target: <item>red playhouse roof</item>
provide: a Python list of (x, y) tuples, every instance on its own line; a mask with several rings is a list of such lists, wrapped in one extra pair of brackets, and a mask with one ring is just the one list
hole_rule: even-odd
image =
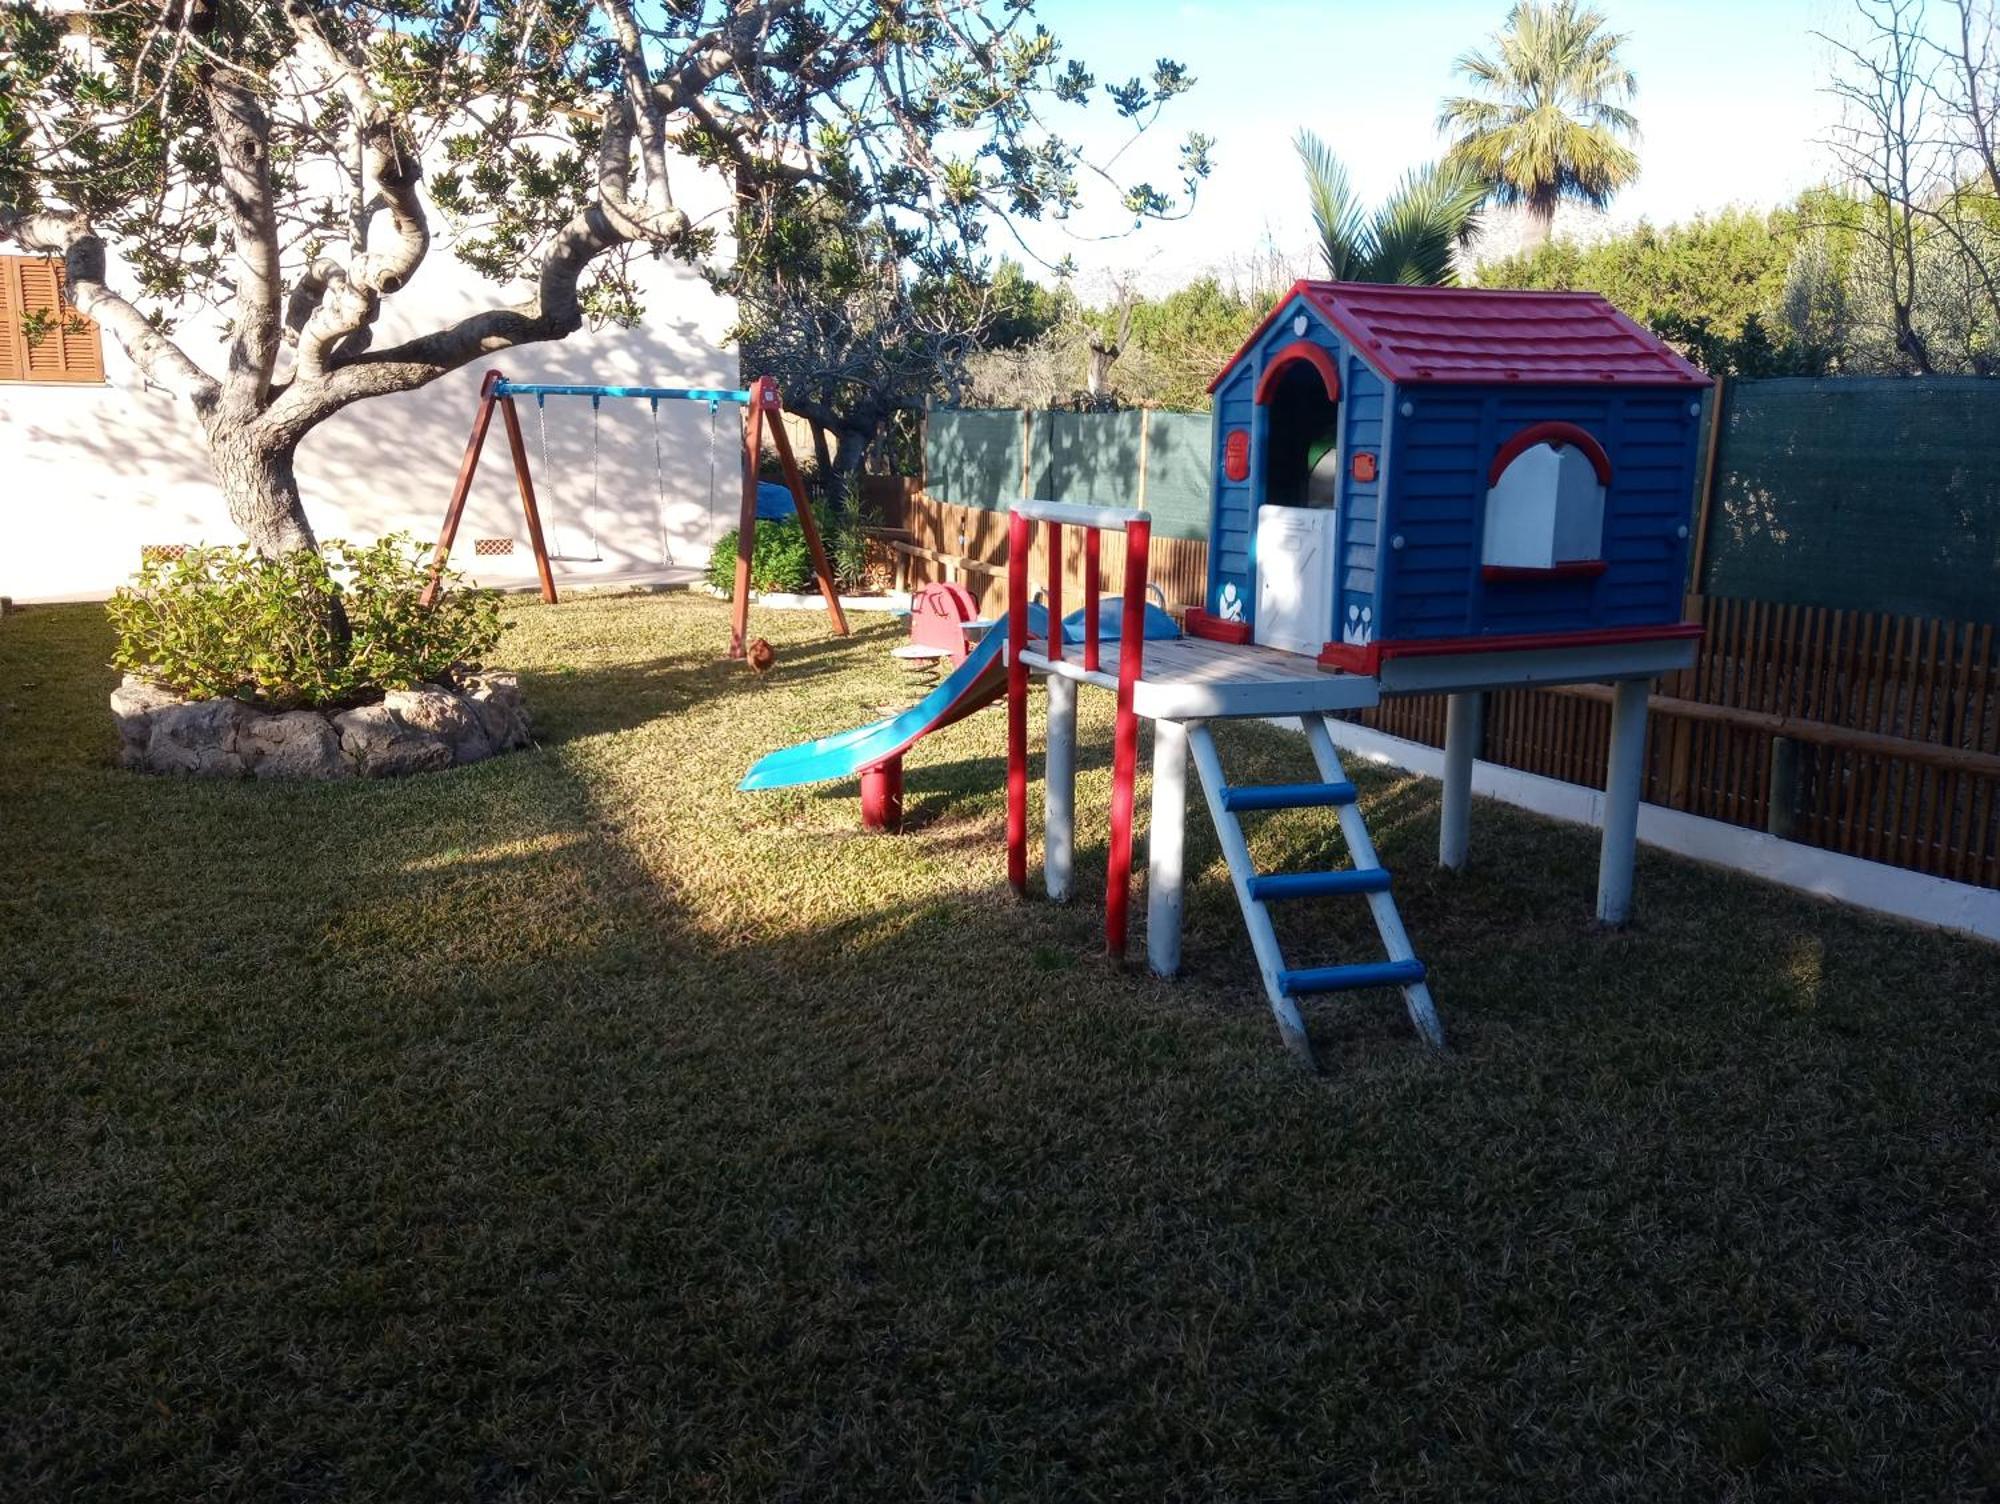
[(1210, 385), (1211, 392), (1257, 340), (1294, 294), (1305, 297), (1384, 375), (1398, 384), (1451, 383), (1597, 384), (1699, 387), (1713, 384), (1709, 377), (1595, 293), (1424, 287), (1301, 280), (1289, 291)]

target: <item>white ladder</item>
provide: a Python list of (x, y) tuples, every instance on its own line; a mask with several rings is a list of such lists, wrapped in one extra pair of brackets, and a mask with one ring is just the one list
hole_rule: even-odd
[[(1347, 780), (1323, 715), (1300, 717), (1322, 781), (1314, 783), (1232, 786), (1226, 781), (1213, 739), (1204, 723), (1189, 722), (1186, 735), (1274, 1014), (1285, 1044), (1311, 1066), (1315, 1060), (1295, 999), (1301, 996), (1379, 986), (1399, 986), (1412, 1022), (1429, 1045), (1442, 1050), (1443, 1034), (1427, 984), (1425, 966), (1416, 958), (1390, 890), (1390, 874), (1381, 867), (1352, 784)], [(1387, 960), (1291, 969), (1281, 954), (1268, 903), (1290, 899), (1346, 894), (1364, 894), (1387, 954)], [(1254, 868), (1239, 814), (1254, 811), (1327, 807), (1335, 809), (1353, 865), (1347, 869), (1264, 874)]]

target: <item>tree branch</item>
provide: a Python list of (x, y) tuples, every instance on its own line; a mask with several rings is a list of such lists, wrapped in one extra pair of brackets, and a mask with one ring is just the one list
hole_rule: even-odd
[(638, 143), (645, 176), (647, 202), (659, 208), (671, 207), (666, 148), (666, 112), (651, 86), (644, 53), (643, 39), (629, 0), (599, 0), (618, 48), (625, 85), (625, 96), (635, 111)]
[(400, 137), (394, 116), (369, 87), (362, 63), (348, 39), (327, 34), (321, 16), (298, 0), (288, 0), (284, 13), (307, 58), (328, 73), (347, 97), (359, 145), (364, 192), (371, 186), (389, 215), (393, 233), (387, 244), (361, 251), (344, 271), (330, 261), (317, 262), (295, 289), (285, 320), (299, 343), (294, 384), (321, 376), (337, 352), (353, 353), (368, 344), (367, 333), (379, 314), (380, 299), (405, 286), (424, 260), (431, 242), (427, 217), (418, 188), (422, 174), (420, 158)]
[(231, 306), (232, 339), (218, 413), (229, 420), (247, 421), (265, 406), (280, 347), (281, 262), (270, 169), (270, 119), (255, 91), (230, 69), (204, 66), (203, 91), (215, 137), (219, 178), (232, 231), (238, 275)]

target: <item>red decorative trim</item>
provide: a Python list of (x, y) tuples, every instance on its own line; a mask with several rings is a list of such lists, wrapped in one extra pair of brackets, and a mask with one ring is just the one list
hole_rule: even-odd
[(1324, 669), (1373, 677), (1379, 670), (1384, 644), (1374, 643), (1362, 645), (1328, 642), (1317, 657), (1318, 666)]
[(1705, 630), (1699, 623), (1684, 622), (1671, 624), (1563, 632), (1551, 632), (1431, 639), (1417, 639), (1376, 644), (1385, 658), (1453, 655), (1478, 652), (1523, 651), (1600, 646), (1620, 646), (1662, 641), (1699, 639)]
[(1352, 479), (1365, 484), (1374, 482), (1378, 475), (1378, 460), (1375, 453), (1368, 451), (1358, 451), (1353, 455), (1350, 465)]
[(1316, 659), (1321, 668), (1367, 675), (1377, 674), (1383, 660), (1404, 657), (1446, 656), (1482, 653), (1631, 645), (1654, 642), (1699, 639), (1705, 631), (1699, 623), (1685, 623), (1576, 631), (1373, 642), (1364, 646), (1328, 642)]
[(1335, 366), (1324, 348), (1310, 340), (1297, 339), (1283, 347), (1266, 363), (1252, 398), (1257, 405), (1266, 404), (1278, 373), (1294, 361), (1303, 360), (1312, 365), (1319, 374), (1329, 400), (1338, 402), (1340, 393), (1340, 382)]
[(1558, 421), (1545, 421), (1528, 425), (1511, 436), (1498, 450), (1489, 469), (1489, 487), (1497, 484), (1501, 475), (1512, 461), (1528, 449), (1544, 442), (1559, 448), (1565, 444), (1574, 444), (1590, 459), (1600, 484), (1608, 486), (1613, 478), (1608, 454), (1593, 436), (1577, 425)]
[(1549, 567), (1482, 565), (1481, 578), (1488, 582), (1521, 582), (1526, 583), (1556, 581), (1567, 579), (1595, 578), (1604, 574), (1608, 566), (1604, 560), (1559, 561)]
[(1240, 621), (1228, 621), (1213, 615), (1200, 608), (1191, 608), (1184, 613), (1183, 628), (1189, 636), (1238, 645), (1248, 644), (1252, 638), (1252, 628), (1248, 623)]

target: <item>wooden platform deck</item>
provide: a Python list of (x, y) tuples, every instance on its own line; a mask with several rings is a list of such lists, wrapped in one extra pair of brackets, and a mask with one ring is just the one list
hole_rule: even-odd
[[(1142, 675), (1134, 690), (1134, 709), (1141, 718), (1174, 720), (1291, 715), (1372, 707), (1379, 702), (1379, 686), (1373, 677), (1322, 670), (1312, 658), (1258, 646), (1225, 644), (1197, 638), (1155, 639), (1144, 643)], [(1064, 659), (1053, 663), (1036, 647), (1023, 652), (1023, 660), (1033, 672), (1057, 675), (1115, 691), (1120, 661), (1120, 644), (1102, 643), (1099, 671), (1085, 671), (1081, 644), (1066, 644)]]
[[(1647, 678), (1692, 664), (1696, 643), (1683, 637), (1621, 644), (1551, 645), (1530, 650), (1413, 656), (1385, 661), (1379, 678), (1323, 669), (1311, 658), (1266, 647), (1184, 638), (1148, 640), (1134, 697), (1136, 714), (1150, 719), (1185, 720), (1293, 715), (1374, 707), (1383, 696), (1444, 692), (1470, 692), (1540, 685)], [(1081, 644), (1067, 645), (1064, 660), (1051, 664), (1036, 638), (1023, 656), (1029, 668), (1115, 691), (1120, 660), (1117, 642), (1102, 643), (1099, 671), (1084, 671)]]

